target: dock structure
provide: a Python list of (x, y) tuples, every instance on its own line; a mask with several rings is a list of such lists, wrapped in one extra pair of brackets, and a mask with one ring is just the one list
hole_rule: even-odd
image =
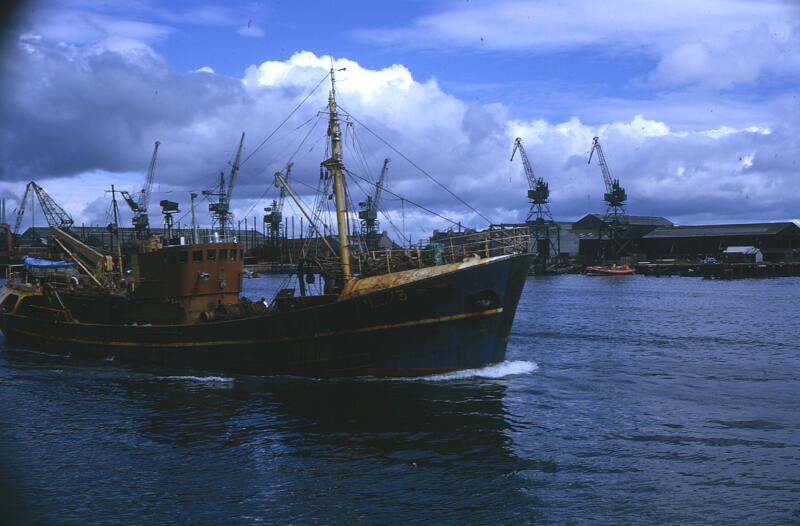
[(653, 230), (641, 238), (641, 251), (646, 259), (660, 258), (697, 259), (708, 256), (719, 257), (728, 247), (753, 247), (761, 251), (766, 262), (776, 262), (800, 260), (800, 227), (792, 222), (730, 224), (662, 227)]
[(686, 277), (701, 277), (707, 279), (725, 279), (758, 278), (790, 276), (800, 276), (800, 262), (759, 263), (751, 262), (734, 263), (730, 262), (706, 263), (694, 263), (675, 261), (666, 261), (654, 262), (646, 261), (633, 265), (639, 275), (661, 277), (677, 276)]
[[(612, 241), (606, 234), (609, 228), (608, 218), (605, 214), (592, 213), (585, 216), (572, 224), (571, 232), (578, 240), (578, 254), (588, 262), (593, 263), (602, 261), (613, 252)], [(635, 255), (642, 252), (642, 239), (648, 234), (659, 228), (674, 226), (672, 222), (662, 216), (626, 215), (627, 254)]]

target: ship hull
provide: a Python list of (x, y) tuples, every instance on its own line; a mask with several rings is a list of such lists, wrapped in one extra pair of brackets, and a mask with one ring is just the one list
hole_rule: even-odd
[(528, 255), (495, 258), (490, 262), (348, 298), (310, 307), (295, 308), (242, 319), (189, 325), (129, 325), (80, 323), (12, 314), (2, 315), (2, 330), (11, 344), (17, 347), (31, 348), (79, 359), (100, 359), (123, 363), (151, 364), (166, 367), (263, 375), (286, 374), (317, 376), (388, 375), (421, 375), (479, 367), (503, 361), (514, 316), (530, 262)]

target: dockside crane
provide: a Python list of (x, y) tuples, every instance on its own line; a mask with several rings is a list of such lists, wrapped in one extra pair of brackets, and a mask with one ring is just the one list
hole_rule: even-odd
[(377, 237), (379, 225), (378, 217), (378, 213), (381, 196), (386, 180), (390, 160), (387, 157), (384, 161), (378, 181), (375, 186), (375, 190), (373, 195), (368, 195), (366, 201), (359, 202), (360, 209), (358, 216), (361, 222), (361, 234), (366, 241), (369, 247)]
[(236, 155), (232, 164), (226, 187), (226, 184), (224, 172), (220, 172), (220, 178), (218, 192), (208, 191), (203, 191), (202, 195), (217, 197), (217, 202), (209, 203), (209, 210), (212, 216), (212, 229), (217, 228), (220, 237), (224, 237), (229, 232), (233, 232), (232, 214), (230, 211), (230, 203), (239, 168), (245, 134), (243, 131), (238, 147)]
[(138, 201), (136, 200), (126, 191), (121, 192), (123, 198), (134, 214), (132, 221), (137, 239), (143, 239), (147, 237), (150, 229), (148, 211), (156, 168), (157, 156), (160, 142), (155, 140), (154, 148), (148, 168), (144, 186), (140, 189)]
[(289, 163), (283, 175), (279, 170), (275, 175), (275, 185), (280, 187), (278, 200), (273, 200), (271, 207), (264, 208), (265, 213), (264, 218), (264, 222), (267, 228), (267, 237), (270, 249), (277, 250), (280, 244), (280, 231), (283, 220), (282, 211), (285, 203), (286, 193), (284, 186), (280, 185), (278, 181), (278, 176), (283, 176), (284, 180), (288, 180), (294, 163)]
[(22, 201), (18, 210), (15, 225), (15, 232), (19, 229), (25, 210), (25, 204), (29, 195), (36, 197), (45, 216), (47, 223), (50, 228), (53, 242), (77, 264), (85, 274), (89, 276), (97, 285), (110, 286), (114, 267), (113, 258), (103, 254), (83, 242), (73, 235), (69, 229), (74, 223), (72, 217), (39, 185), (32, 180), (26, 186)]
[[(18, 234), (25, 211), (29, 194), (35, 195), (45, 216), (47, 222), (50, 227), (56, 227), (66, 231), (75, 223), (70, 215), (59, 205), (55, 202), (43, 188), (33, 181), (30, 181), (26, 186), (15, 220), (14, 234)], [(33, 194), (29, 193), (33, 190)]]
[(613, 179), (610, 174), (601, 145), (600, 146), (599, 137), (594, 137), (588, 160), (589, 165), (596, 150), (598, 160), (604, 181), (606, 191), (604, 195), (604, 200), (607, 205), (607, 209), (606, 216), (616, 222), (624, 222), (625, 218), (625, 212), (624, 207), (627, 200), (627, 195), (624, 188), (621, 185), (619, 179)]
[(549, 185), (542, 177), (536, 177), (521, 138), (515, 139), (510, 162), (513, 162), (515, 155), (519, 152), (528, 183), (528, 188), (527, 196), (532, 204), (525, 220), (531, 230), (531, 252), (535, 253), (545, 266), (550, 259), (558, 258), (560, 251), (560, 228), (553, 218), (549, 205)]
[(605, 187), (604, 200), (606, 204), (606, 212), (604, 217), (608, 238), (611, 242), (611, 257), (623, 256), (629, 240), (625, 207), (627, 196), (625, 189), (621, 185), (619, 179), (612, 178), (598, 137), (594, 137), (587, 164), (590, 164), (594, 153), (597, 152), (597, 156), (604, 182)]

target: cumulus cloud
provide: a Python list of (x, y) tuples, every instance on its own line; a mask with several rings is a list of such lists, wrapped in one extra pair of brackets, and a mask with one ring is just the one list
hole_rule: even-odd
[[(767, 111), (738, 115), (734, 123), (717, 114), (713, 124), (694, 130), (643, 114), (591, 124), (579, 116), (559, 122), (517, 119), (507, 105), (466, 102), (444, 91), (434, 79), (418, 80), (407, 67), (397, 64), (371, 70), (350, 59), (335, 60), (338, 102), (359, 121), (344, 122), (346, 163), (355, 174), (366, 179), (375, 178), (384, 157), (392, 158), (384, 207), (395, 226), (404, 223), (411, 238), (449, 224), (412, 206), (417, 203), (467, 225), (482, 226), (483, 220), (402, 157), (399, 151), (494, 221), (522, 221), (527, 210), (525, 179), (519, 164), (508, 162), (513, 137), (522, 136), (537, 173), (551, 182), (553, 212), (560, 218), (575, 218), (587, 212), (602, 211), (602, 181), (598, 167), (585, 164), (592, 136), (600, 135), (613, 172), (629, 190), (631, 213), (665, 215), (673, 219), (702, 217), (709, 212), (717, 217), (746, 219), (796, 217), (796, 162), (788, 152), (797, 151), (798, 122)], [(331, 58), (301, 51), (284, 60), (268, 60), (247, 69), (240, 78), (176, 71), (150, 46), (104, 40), (90, 44), (65, 44), (27, 35), (2, 65), (3, 98), (0, 104), (1, 187), (21, 189), (25, 180), (37, 179), (82, 222), (102, 222), (108, 202), (101, 192), (113, 181), (132, 190), (141, 185), (154, 140), (161, 140), (156, 197), (179, 201), (187, 212), (188, 193), (214, 186), (220, 170), (228, 171), (241, 130), (247, 131), (244, 163), (234, 198), (234, 211), (241, 217), (255, 217), (275, 194), (271, 173), (294, 160), (292, 178), (305, 203), (313, 202), (311, 191), (319, 182), (319, 163), (325, 156), (323, 111), (327, 100), (325, 76), (331, 66)], [(349, 189), (356, 203), (372, 188), (364, 181), (352, 176)], [(321, 85), (268, 142), (257, 148), (320, 81)]]
[(786, 32), (775, 32), (767, 23), (761, 23), (750, 28), (732, 32), (718, 39), (693, 41), (681, 44), (672, 50), (665, 52), (652, 75), (655, 81), (669, 85), (699, 84), (715, 88), (728, 88), (741, 83), (751, 83), (766, 73), (778, 74), (787, 72), (794, 73), (800, 72), (800, 31), (799, 27), (787, 28)]
[(356, 32), (357, 36), (369, 42), (385, 45), (437, 49), (470, 49), (541, 54), (564, 51), (587, 51), (612, 55), (626, 54), (650, 58), (657, 64), (649, 80), (666, 85), (705, 85), (715, 88), (727, 88), (736, 84), (752, 82), (765, 73), (796, 74), (800, 72), (800, 4), (780, 0), (752, 2), (740, 0), (686, 0), (667, 2), (656, 0), (624, 0), (615, 2), (612, 10), (606, 3), (575, 0), (532, 2), (517, 0), (502, 0), (497, 2), (451, 4), (444, 10), (418, 18), (406, 26), (363, 29)]

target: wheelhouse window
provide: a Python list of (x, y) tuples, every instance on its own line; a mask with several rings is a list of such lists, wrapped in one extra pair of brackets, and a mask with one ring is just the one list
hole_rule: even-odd
[(202, 254), (202, 250), (195, 250), (193, 251), (192, 252), (192, 259), (193, 263), (202, 262), (203, 259)]
[(188, 252), (186, 251), (181, 251), (179, 254), (179, 262), (183, 264), (188, 263)]
[(236, 249), (232, 249), (230, 253), (230, 260), (232, 261), (236, 261), (236, 253), (237, 253)]
[(211, 250), (207, 250), (207, 261), (216, 261), (217, 250), (211, 249)]
[(228, 257), (228, 253), (227, 249), (220, 249), (219, 252), (219, 260), (225, 262), (223, 261), (227, 261)]
[(6, 312), (11, 312), (15, 306), (18, 300), (18, 296), (14, 294), (9, 294), (0, 306), (0, 310), (1, 309)]

